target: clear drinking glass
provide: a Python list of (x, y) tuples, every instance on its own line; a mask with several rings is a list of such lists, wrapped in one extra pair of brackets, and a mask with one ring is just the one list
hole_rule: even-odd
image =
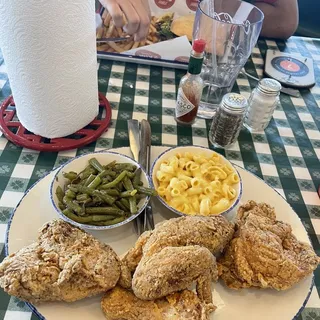
[(206, 43), (205, 55), (203, 67), (201, 75), (204, 81), (204, 88), (198, 112), (199, 117), (208, 119), (212, 118), (224, 95), (230, 92), (239, 73), (249, 57), (258, 39), (262, 26), (264, 16), (261, 10), (248, 3), (237, 0), (202, 0), (199, 4), (196, 14), (193, 33), (193, 39), (204, 39)]

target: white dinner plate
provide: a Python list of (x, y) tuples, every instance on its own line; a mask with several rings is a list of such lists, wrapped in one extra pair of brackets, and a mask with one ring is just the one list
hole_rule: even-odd
[[(221, 281), (214, 286), (220, 298), (219, 307), (212, 317), (216, 320), (228, 320), (232, 319), (243, 320), (290, 320), (295, 319), (305, 306), (310, 295), (313, 284), (313, 275), (310, 275), (292, 288), (286, 291), (279, 292), (269, 289), (247, 289), (236, 291), (225, 287)], [(50, 220), (58, 217), (49, 199), (49, 186), (55, 171), (53, 171), (36, 183), (25, 195), (14, 211), (9, 224), (6, 242), (7, 253), (12, 253), (30, 244), (37, 239), (38, 230), (42, 225)], [(306, 230), (297, 215), (286, 201), (273, 189), (260, 179), (242, 168), (237, 167), (243, 181), (243, 194), (241, 203), (251, 200), (259, 202), (265, 202), (275, 207), (278, 219), (290, 224), (296, 237), (300, 240), (310, 243)], [(35, 307), (31, 306), (32, 310), (42, 319), (53, 320), (77, 320), (81, 319), (92, 320), (104, 319), (100, 306), (100, 296), (72, 303), (49, 303), (41, 304)], [(91, 231), (90, 233), (100, 240), (110, 245), (119, 254), (123, 253), (134, 245), (137, 238), (132, 222), (121, 227), (103, 231)], [(156, 223), (176, 216), (165, 208), (156, 198), (152, 204)], [(161, 153), (167, 149), (166, 147), (152, 147), (152, 159), (154, 159)], [(130, 156), (130, 148), (121, 148), (114, 151)], [(235, 212), (230, 212), (228, 218), (232, 218)]]

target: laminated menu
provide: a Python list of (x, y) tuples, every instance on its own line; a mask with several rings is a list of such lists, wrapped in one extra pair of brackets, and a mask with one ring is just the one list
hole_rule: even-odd
[[(187, 62), (189, 58), (191, 48), (190, 41), (192, 41), (192, 33), (195, 14), (199, 0), (148, 0), (152, 14), (152, 18), (147, 38), (146, 40), (139, 42), (135, 42), (132, 38), (119, 42), (113, 42), (97, 43), (98, 54), (100, 55), (111, 53), (117, 53), (125, 56), (126, 55), (164, 60)], [(112, 37), (122, 37), (126, 35), (122, 29), (115, 27), (110, 15), (104, 8), (100, 13), (100, 17), (97, 18), (97, 39)]]

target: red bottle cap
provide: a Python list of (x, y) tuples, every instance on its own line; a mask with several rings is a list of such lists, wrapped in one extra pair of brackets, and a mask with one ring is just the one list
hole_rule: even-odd
[(206, 44), (205, 40), (199, 39), (195, 39), (197, 40), (194, 40), (193, 46), (193, 50), (198, 53), (200, 53), (204, 52)]

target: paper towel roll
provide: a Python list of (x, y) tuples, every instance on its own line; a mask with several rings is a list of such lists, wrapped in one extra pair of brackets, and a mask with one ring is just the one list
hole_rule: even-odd
[(16, 0), (0, 0), (0, 44), (6, 65), (18, 116), (21, 122), (29, 131), (47, 138), (61, 137), (71, 134), (85, 126), (92, 121), (98, 112), (97, 62), (96, 53), (95, 26), (95, 0), (30, 0), (26, 1)]

